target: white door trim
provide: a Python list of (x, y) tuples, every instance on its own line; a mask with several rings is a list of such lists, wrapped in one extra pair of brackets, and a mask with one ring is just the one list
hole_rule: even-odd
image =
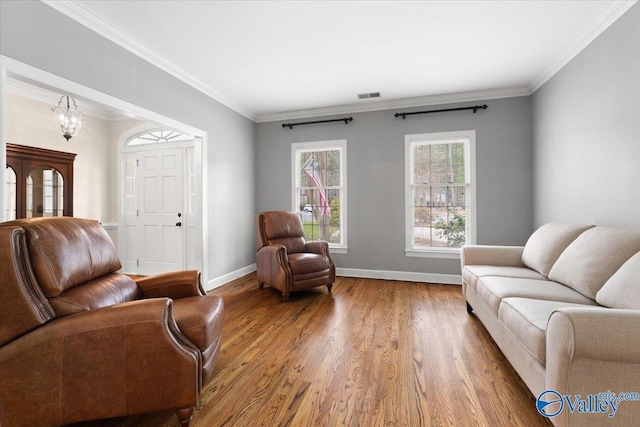
[[(47, 89), (67, 94), (77, 98), (96, 102), (119, 111), (131, 113), (139, 118), (155, 122), (177, 130), (201, 139), (201, 143), (196, 145), (195, 156), (201, 167), (201, 197), (202, 263), (201, 270), (204, 284), (208, 282), (208, 230), (206, 218), (208, 218), (208, 198), (204, 190), (207, 179), (207, 132), (184, 123), (143, 108), (72, 81), (0, 54), (0, 165), (6, 165), (6, 81), (8, 77), (29, 82)], [(5, 205), (4, 183), (0, 188), (0, 213), (4, 213)], [(5, 167), (0, 167), (0, 184), (5, 182)], [(199, 144), (201, 149), (196, 149)]]

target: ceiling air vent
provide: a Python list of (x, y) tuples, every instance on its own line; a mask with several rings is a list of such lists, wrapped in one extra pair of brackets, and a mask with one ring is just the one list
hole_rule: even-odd
[(362, 93), (357, 95), (359, 99), (363, 99), (376, 98), (380, 97), (380, 92), (373, 92), (369, 93)]

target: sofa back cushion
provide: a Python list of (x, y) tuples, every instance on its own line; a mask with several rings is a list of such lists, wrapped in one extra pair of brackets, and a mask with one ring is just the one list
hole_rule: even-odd
[(23, 220), (18, 220), (11, 222), (25, 229), (27, 237), (27, 244), (34, 272), (38, 282), (47, 297), (52, 298), (57, 296), (64, 291), (78, 285), (120, 269), (121, 265), (114, 245), (107, 233), (97, 221), (85, 219), (68, 217), (54, 217)]
[(20, 227), (2, 225), (0, 229), (0, 346), (40, 326), (53, 318), (55, 314), (44, 295), (36, 283), (31, 270), (24, 239), (24, 231)]
[(522, 256), (523, 263), (528, 267), (547, 277), (551, 269), (563, 251), (581, 234), (585, 231), (593, 227), (593, 225), (571, 224), (549, 223), (544, 225), (534, 232), (528, 240), (525, 246)]
[(632, 256), (640, 251), (640, 231), (628, 229), (604, 227), (594, 227), (584, 232), (570, 244), (560, 256), (552, 268), (548, 277), (552, 280), (562, 283), (576, 290), (591, 299), (595, 299), (597, 293), (612, 275)]
[(640, 310), (640, 251), (628, 260), (613, 274), (596, 295), (596, 301), (601, 305), (612, 308), (623, 309), (631, 309)]

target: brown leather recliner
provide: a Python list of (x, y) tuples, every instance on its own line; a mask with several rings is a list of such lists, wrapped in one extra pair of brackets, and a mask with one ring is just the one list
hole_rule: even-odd
[(91, 220), (65, 217), (13, 221), (0, 224), (0, 425), (4, 427), (25, 426), (56, 426), (83, 421), (175, 409), (182, 425), (188, 426), (198, 402), (200, 391), (210, 379), (220, 350), (223, 304), (219, 297), (207, 296), (200, 283), (200, 274), (196, 271), (183, 271), (144, 278), (137, 281), (117, 272), (121, 267), (114, 245), (99, 223)]
[(257, 219), (257, 244), (258, 248), (256, 256), (258, 282), (261, 288), (266, 283), (282, 292), (282, 300), (288, 300), (291, 292), (326, 285), (330, 293), (335, 279), (335, 266), (330, 254), (327, 241), (305, 241), (304, 230), (300, 216), (296, 212), (278, 211), (271, 211), (258, 214)]

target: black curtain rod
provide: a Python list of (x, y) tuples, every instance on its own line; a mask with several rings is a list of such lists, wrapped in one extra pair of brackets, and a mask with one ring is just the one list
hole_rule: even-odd
[(338, 122), (344, 122), (346, 125), (354, 119), (351, 117), (344, 117), (346, 118), (315, 121), (314, 121), (295, 123), (283, 123), (282, 126), (283, 128), (288, 127), (291, 129), (295, 126), (313, 124), (323, 123)]
[(394, 115), (396, 118), (401, 116), (404, 119), (406, 119), (406, 116), (413, 115), (421, 114), (436, 113), (453, 111), (472, 110), (474, 114), (480, 109), (487, 109), (487, 105), (486, 104), (479, 106), (480, 105), (470, 107), (466, 107), (446, 109), (434, 110), (427, 111), (409, 112), (395, 113)]

